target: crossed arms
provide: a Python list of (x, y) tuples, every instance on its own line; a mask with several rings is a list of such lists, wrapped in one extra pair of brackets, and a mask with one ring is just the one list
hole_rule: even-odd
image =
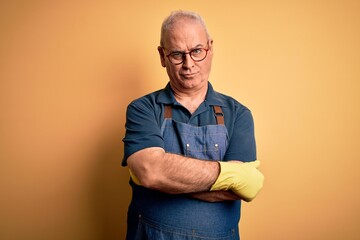
[[(237, 161), (226, 162), (228, 163), (212, 161), (194, 159), (175, 154), (167, 153), (161, 148), (157, 147), (149, 147), (134, 153), (128, 157), (127, 162), (134, 182), (147, 188), (160, 191), (171, 194), (188, 194), (192, 197), (205, 201), (214, 202), (219, 201), (243, 199), (250, 202), (262, 188), (263, 176), (255, 167)], [(244, 173), (244, 168), (248, 171)], [(251, 189), (249, 195), (249, 185)], [(251, 177), (248, 176), (249, 170)], [(245, 182), (245, 189), (243, 186)]]

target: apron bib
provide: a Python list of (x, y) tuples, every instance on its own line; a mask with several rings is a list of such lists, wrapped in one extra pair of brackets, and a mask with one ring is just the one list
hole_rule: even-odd
[[(180, 194), (174, 195), (148, 189), (131, 183), (133, 190), (133, 197), (129, 208), (128, 217), (128, 240), (142, 240), (146, 239), (153, 240), (165, 240), (172, 239), (176, 240), (195, 239), (230, 240), (239, 239), (238, 228), (238, 222), (240, 218), (240, 201), (227, 201), (212, 203), (202, 201), (190, 198), (185, 194)], [(183, 123), (177, 122), (171, 119), (171, 108), (165, 106), (165, 118), (161, 129), (165, 145), (165, 151), (171, 153), (178, 154), (189, 157), (194, 158), (213, 161), (218, 161), (223, 159), (228, 145), (228, 136), (226, 128), (223, 124), (222, 111), (214, 108), (218, 123), (217, 125), (195, 126)]]

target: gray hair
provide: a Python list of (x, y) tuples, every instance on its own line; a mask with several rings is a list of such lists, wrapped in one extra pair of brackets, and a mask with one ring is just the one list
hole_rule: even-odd
[(180, 19), (189, 19), (197, 22), (201, 24), (203, 27), (209, 40), (210, 40), (210, 36), (209, 34), (205, 23), (201, 16), (197, 13), (191, 11), (177, 10), (177, 11), (170, 12), (172, 13), (166, 18), (165, 18), (162, 24), (161, 31), (160, 46), (164, 47), (163, 46), (163, 42), (165, 35), (167, 31), (171, 30), (174, 24)]

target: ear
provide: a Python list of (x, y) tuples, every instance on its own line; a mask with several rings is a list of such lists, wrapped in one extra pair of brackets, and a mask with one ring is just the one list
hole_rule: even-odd
[(160, 57), (162, 67), (163, 67), (167, 66), (165, 64), (165, 56), (162, 46), (161, 48), (159, 45), (158, 50)]
[(213, 39), (209, 40), (209, 48), (212, 53), (213, 51), (213, 40), (211, 40)]
[(208, 54), (209, 58), (211, 58), (212, 60), (214, 53), (213, 45), (213, 41), (211, 38), (208, 43), (208, 47), (209, 49)]

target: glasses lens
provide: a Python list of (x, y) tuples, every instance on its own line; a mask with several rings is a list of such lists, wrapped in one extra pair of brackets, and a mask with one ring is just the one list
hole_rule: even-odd
[(190, 54), (191, 58), (195, 61), (199, 61), (203, 60), (206, 56), (207, 55), (207, 51), (204, 49), (195, 49), (191, 51)]
[(183, 62), (184, 54), (181, 52), (172, 52), (169, 56), (170, 61), (175, 64), (179, 64)]
[(188, 53), (178, 51), (170, 53), (170, 54), (166, 56), (169, 58), (170, 62), (176, 65), (179, 64), (183, 63), (186, 57), (184, 56), (187, 54), (189, 54), (192, 59), (193, 60), (197, 62), (201, 61), (205, 59), (207, 55), (207, 50), (202, 48), (197, 48), (199, 49), (194, 49)]

